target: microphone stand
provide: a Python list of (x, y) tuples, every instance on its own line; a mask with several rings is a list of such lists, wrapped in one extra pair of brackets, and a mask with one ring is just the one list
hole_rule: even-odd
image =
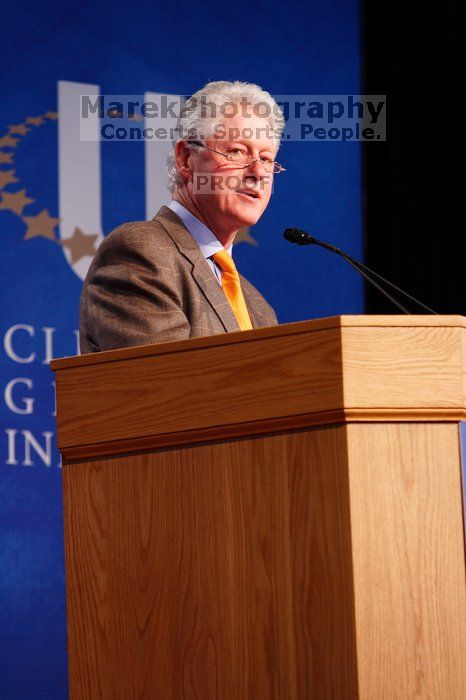
[(285, 230), (284, 235), (285, 239), (301, 246), (314, 244), (320, 246), (337, 254), (343, 258), (365, 278), (370, 283), (376, 288), (402, 311), (407, 314), (411, 313), (408, 309), (399, 302), (373, 278), (376, 278), (405, 297), (412, 301), (430, 313), (438, 316), (436, 311), (427, 306), (414, 297), (397, 286), (373, 270), (349, 255), (337, 247), (319, 240), (302, 230), (292, 228)]

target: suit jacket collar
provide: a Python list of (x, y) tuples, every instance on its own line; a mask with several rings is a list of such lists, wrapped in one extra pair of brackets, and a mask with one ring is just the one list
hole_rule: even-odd
[(178, 217), (170, 208), (163, 206), (154, 218), (164, 227), (182, 255), (192, 263), (192, 276), (202, 291), (227, 332), (241, 330), (223, 290), (211, 270), (196, 241)]

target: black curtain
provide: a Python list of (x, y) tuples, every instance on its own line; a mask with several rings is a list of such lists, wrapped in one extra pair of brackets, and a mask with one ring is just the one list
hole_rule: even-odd
[[(368, 265), (441, 314), (466, 314), (464, 222), (463, 208), (465, 180), (465, 164), (462, 146), (466, 129), (463, 68), (458, 68), (464, 43), (462, 23), (458, 17), (459, 5), (434, 3), (392, 2), (364, 0), (362, 7), (363, 31), (363, 83), (365, 94), (387, 94), (387, 141), (364, 144), (365, 240), (365, 260)], [(368, 313), (400, 313), (379, 292), (366, 287), (366, 308)]]

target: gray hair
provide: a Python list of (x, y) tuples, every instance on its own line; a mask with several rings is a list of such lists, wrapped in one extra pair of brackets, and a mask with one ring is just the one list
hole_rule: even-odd
[(230, 108), (244, 104), (253, 109), (254, 115), (266, 118), (273, 132), (273, 138), (278, 149), (285, 124), (285, 120), (281, 109), (270, 93), (255, 84), (236, 81), (216, 81), (207, 84), (188, 99), (182, 108), (176, 127), (177, 137), (173, 141), (173, 149), (167, 156), (168, 188), (172, 193), (183, 181), (176, 166), (175, 146), (177, 142), (187, 139), (196, 140), (202, 140), (213, 133), (215, 124), (219, 124), (219, 115), (226, 117), (234, 113)]

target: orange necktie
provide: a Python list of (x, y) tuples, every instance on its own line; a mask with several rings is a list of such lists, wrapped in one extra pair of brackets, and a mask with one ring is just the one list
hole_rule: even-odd
[(213, 258), (222, 270), (222, 287), (233, 311), (241, 330), (245, 330), (252, 329), (252, 325), (246, 305), (240, 283), (239, 275), (232, 258), (227, 251), (223, 250), (214, 254)]

